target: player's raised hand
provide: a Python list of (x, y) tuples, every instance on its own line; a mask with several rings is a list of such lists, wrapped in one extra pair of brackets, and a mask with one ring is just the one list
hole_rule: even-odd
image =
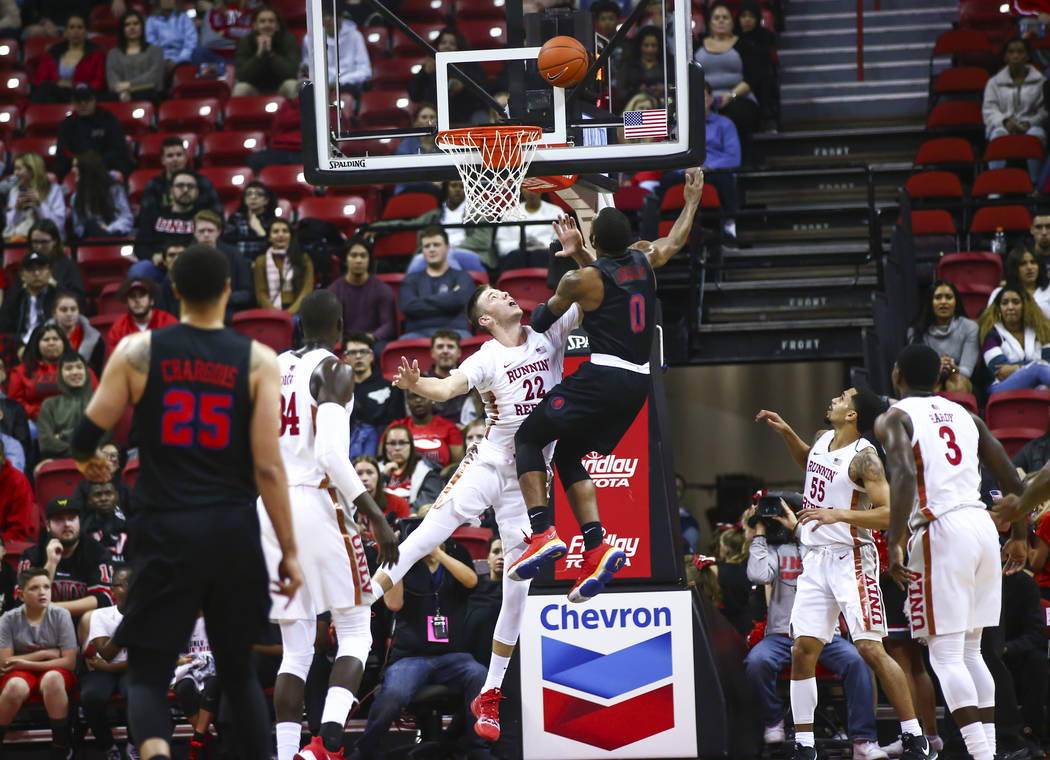
[(413, 359), (410, 363), (406, 357), (401, 356), (401, 365), (397, 370), (392, 384), (403, 390), (412, 390), (418, 382), (420, 377), (420, 372), (417, 360)]
[(82, 462), (77, 460), (76, 465), (78, 469), (84, 476), (87, 480), (95, 482), (109, 482), (112, 478), (114, 473), (113, 468), (110, 462), (100, 450), (97, 450), (91, 459)]
[(562, 245), (562, 250), (555, 253), (555, 257), (572, 257), (581, 251), (584, 243), (583, 238), (574, 218), (568, 215), (561, 215), (552, 223), (555, 232)]
[(701, 200), (704, 183), (704, 173), (701, 168), (686, 170), (685, 175), (685, 185), (683, 189), (683, 195), (684, 201), (688, 204), (699, 204)]
[(1014, 494), (1005, 494), (1003, 498), (996, 503), (991, 511), (991, 515), (999, 530), (1004, 530), (1008, 528), (1011, 523), (1015, 522), (1025, 516), (1021, 503), (1020, 497)]
[(377, 544), (379, 567), (394, 566), (399, 558), (398, 539), (390, 525), (386, 520), (376, 520), (371, 523), (373, 536)]
[(282, 557), (278, 567), (279, 580), (272, 582), (272, 591), (292, 599), (303, 582), (301, 567), (298, 562), (297, 556), (286, 552)]
[(790, 427), (777, 412), (762, 409), (758, 412), (755, 418), (756, 422), (764, 421), (770, 427), (778, 432), (790, 431)]

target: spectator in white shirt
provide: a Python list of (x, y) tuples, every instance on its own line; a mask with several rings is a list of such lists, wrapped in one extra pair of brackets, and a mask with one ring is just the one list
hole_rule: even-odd
[[(361, 94), (362, 86), (372, 78), (372, 70), (364, 38), (354, 21), (344, 18), (339, 24), (338, 55), (336, 45), (335, 30), (336, 19), (330, 6), (326, 5), (323, 12), (323, 23), (326, 35), (328, 76), (329, 89), (334, 89), (337, 79), (341, 89), (349, 89), (356, 97)], [(311, 59), (314, 50), (309, 32), (303, 40), (302, 51), (302, 72), (312, 79), (317, 79), (309, 74), (312, 63)]]
[(525, 244), (522, 248), (522, 228), (518, 225), (501, 226), (496, 233), (496, 245), (500, 260), (501, 271), (525, 267), (546, 267), (548, 263), (548, 246), (555, 237), (552, 222), (565, 212), (557, 205), (544, 201), (539, 193), (522, 189), (521, 194), (523, 216), (521, 220), (535, 222), (524, 227)]

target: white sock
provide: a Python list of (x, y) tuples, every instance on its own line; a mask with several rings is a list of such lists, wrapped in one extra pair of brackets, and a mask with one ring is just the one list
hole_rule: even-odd
[(814, 731), (804, 732), (796, 731), (795, 738), (796, 743), (802, 746), (809, 747), (815, 747)]
[(485, 692), (493, 688), (497, 688), (501, 687), (503, 680), (511, 658), (502, 656), (492, 653), (486, 679), (481, 691)]
[(344, 725), (356, 698), (347, 688), (332, 685), (328, 690), (321, 719), (321, 724), (332, 722)]
[(965, 745), (973, 760), (993, 760), (994, 756), (988, 745), (986, 735), (982, 724), (978, 722), (974, 722), (960, 727), (960, 732), (964, 740)]
[(996, 740), (995, 723), (982, 723), (982, 725), (989, 748), (993, 756), (995, 755), (997, 745)]
[[(794, 725), (812, 725), (814, 713), (818, 702), (817, 682), (815, 677), (801, 680), (791, 680), (789, 684), (790, 702)], [(810, 744), (803, 746), (814, 746), (811, 732), (809, 732)]]
[(943, 740), (937, 734), (931, 735), (926, 733), (926, 737), (932, 749), (939, 752), (943, 749)]
[(914, 718), (907, 721), (901, 721), (900, 725), (902, 734), (909, 734), (915, 736), (919, 736), (923, 735), (918, 719)]
[(295, 754), (299, 751), (302, 731), (301, 724), (293, 722), (278, 722), (276, 725), (276, 734), (277, 756), (278, 760), (292, 760)]

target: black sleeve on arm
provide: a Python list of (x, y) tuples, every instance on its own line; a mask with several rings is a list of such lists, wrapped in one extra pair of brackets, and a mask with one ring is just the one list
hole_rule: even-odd
[(84, 414), (74, 429), (70, 443), (73, 458), (81, 462), (90, 460), (96, 452), (99, 442), (106, 431), (97, 425)]
[(541, 303), (531, 312), (530, 326), (537, 332), (544, 333), (551, 327), (558, 318), (550, 309), (548, 309), (545, 303)]

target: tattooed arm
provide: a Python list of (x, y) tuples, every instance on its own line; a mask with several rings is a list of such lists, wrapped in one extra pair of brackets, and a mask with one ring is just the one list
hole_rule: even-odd
[(866, 491), (871, 501), (871, 509), (864, 510), (813, 508), (799, 511), (798, 520), (803, 524), (811, 522), (826, 524), (842, 522), (859, 527), (875, 530), (883, 530), (889, 527), (889, 488), (882, 464), (874, 449), (869, 447), (856, 454), (850, 464), (848, 473), (852, 482)]

